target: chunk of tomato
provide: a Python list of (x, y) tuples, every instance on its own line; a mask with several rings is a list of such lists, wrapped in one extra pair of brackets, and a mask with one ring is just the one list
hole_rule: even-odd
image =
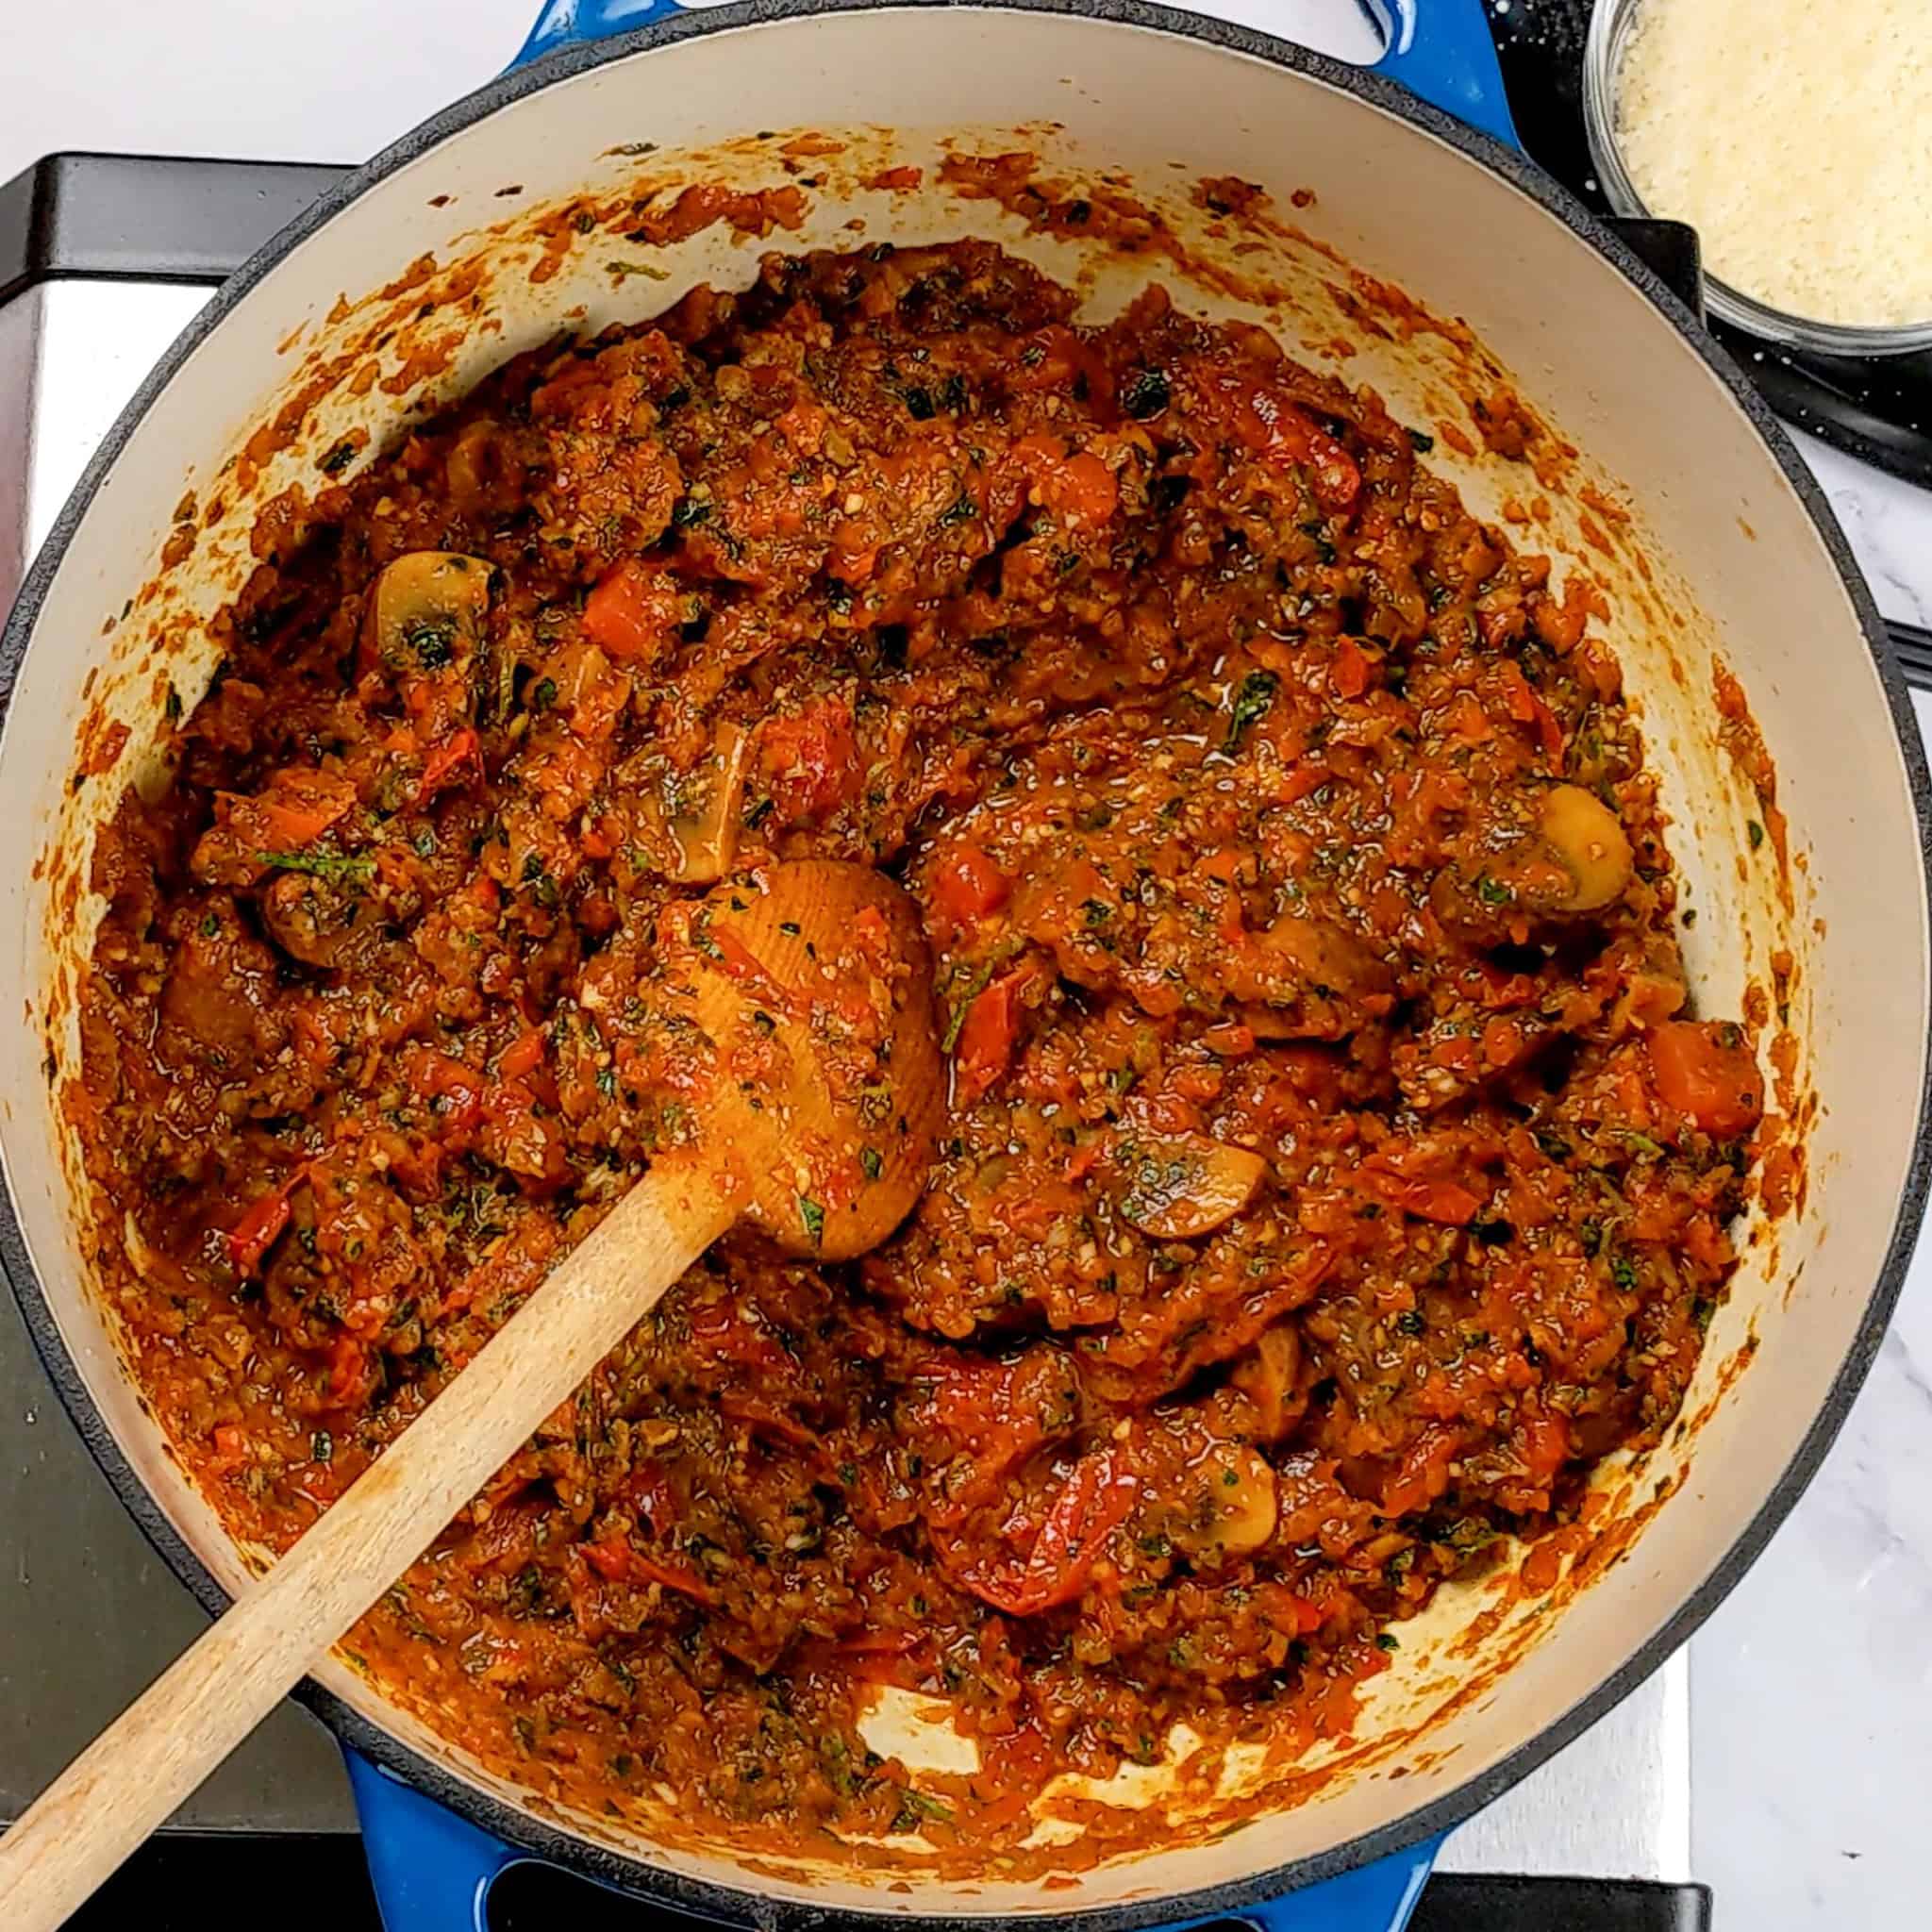
[(1024, 1563), (985, 1563), (967, 1572), (959, 1580), (983, 1601), (1012, 1616), (1033, 1615), (1074, 1600), (1085, 1588), (1108, 1538), (1129, 1513), (1138, 1495), (1139, 1480), (1124, 1459), (1111, 1448), (1083, 1457), (1060, 1489)]
[(1651, 1029), (1647, 1042), (1655, 1090), (1663, 1103), (1690, 1118), (1702, 1130), (1721, 1139), (1732, 1138), (1754, 1128), (1763, 1112), (1763, 1088), (1757, 1062), (1741, 1029), (1731, 1024), (1672, 1021)]
[(297, 1168), (279, 1187), (255, 1200), (225, 1238), (231, 1264), (244, 1276), (254, 1274), (268, 1250), (288, 1227), (291, 1215), (291, 1194), (308, 1174), (307, 1165)]
[(786, 823), (816, 823), (829, 818), (857, 792), (859, 776), (858, 750), (850, 706), (841, 698), (824, 696), (792, 715), (771, 718), (759, 729), (759, 752), (771, 792)]
[(670, 647), (682, 617), (682, 599), (670, 579), (633, 558), (625, 559), (607, 574), (591, 591), (583, 611), (584, 631), (613, 661), (650, 663)]
[(1481, 1208), (1482, 1198), (1454, 1180), (1403, 1175), (1367, 1164), (1355, 1175), (1357, 1188), (1384, 1204), (1419, 1218), (1455, 1225), (1466, 1225)]
[(977, 845), (961, 841), (949, 846), (935, 864), (933, 874), (933, 896), (935, 907), (953, 932), (970, 934), (984, 920), (1006, 904), (1010, 894), (1010, 883), (995, 862)]

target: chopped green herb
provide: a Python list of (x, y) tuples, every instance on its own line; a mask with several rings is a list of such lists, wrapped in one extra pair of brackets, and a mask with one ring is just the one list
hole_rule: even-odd
[(1395, 1652), (1399, 1647), (1398, 1639), (1391, 1633), (1385, 1630), (1377, 1634), (1375, 1641), (1377, 1648), (1385, 1652)]
[(424, 669), (436, 670), (447, 666), (454, 657), (457, 628), (455, 620), (447, 615), (411, 619), (402, 625), (403, 640)]
[(375, 869), (375, 860), (371, 857), (288, 852), (262, 852), (256, 855), (258, 862), (272, 867), (337, 880), (368, 883), (373, 881)]
[(221, 922), (218, 914), (211, 909), (203, 918), (200, 924), (200, 932), (203, 937), (212, 938), (218, 935), (221, 929)]
[(893, 1831), (897, 1833), (914, 1830), (921, 1821), (952, 1822), (954, 1815), (949, 1806), (934, 1797), (908, 1788), (903, 1791), (899, 1811), (893, 1822)]
[(1418, 453), (1426, 453), (1433, 450), (1436, 440), (1433, 435), (1410, 427), (1407, 432), (1413, 449)]
[(1510, 888), (1486, 873), (1476, 878), (1474, 889), (1477, 897), (1482, 903), (1492, 906), (1501, 906), (1512, 903), (1513, 895)]
[(860, 1164), (868, 1181), (876, 1181), (881, 1174), (883, 1164), (882, 1157), (876, 1148), (867, 1145), (860, 1149)]
[(328, 1464), (333, 1460), (334, 1445), (332, 1435), (328, 1430), (322, 1429), (314, 1432), (311, 1437), (310, 1453), (312, 1461), (322, 1464)]
[(1122, 406), (1129, 416), (1138, 421), (1146, 421), (1159, 415), (1169, 407), (1171, 396), (1169, 381), (1164, 373), (1156, 369), (1137, 373), (1129, 381), (1122, 395)]
[(1431, 1540), (1463, 1556), (1473, 1555), (1498, 1540), (1501, 1533), (1483, 1520), (1465, 1516), (1454, 1522), (1444, 1531), (1431, 1534)]
[(1764, 827), (1757, 820), (1747, 821), (1746, 830), (1750, 844), (1754, 850), (1762, 846), (1766, 836)]
[(937, 527), (944, 528), (954, 526), (975, 519), (978, 514), (977, 507), (970, 496), (962, 491), (951, 505), (941, 512), (936, 521)]
[(1639, 1276), (1635, 1263), (1626, 1256), (1619, 1255), (1613, 1257), (1611, 1264), (1611, 1274), (1616, 1286), (1624, 1291), (1634, 1291), (1638, 1285)]
[(558, 694), (558, 686), (553, 678), (545, 676), (533, 686), (529, 694), (529, 705), (532, 711), (542, 712), (555, 705)]
[(941, 1041), (941, 1052), (950, 1054), (956, 1046), (968, 1011), (973, 1002), (990, 982), (993, 964), (989, 960), (973, 975), (960, 997), (953, 1006)]
[(801, 1220), (808, 1236), (815, 1245), (822, 1242), (826, 1210), (820, 1203), (805, 1195), (798, 1195), (797, 1200)]
[(170, 724), (178, 722), (183, 713), (183, 705), (179, 693), (171, 683), (164, 703), (164, 716)]
[(1278, 689), (1279, 678), (1274, 672), (1262, 670), (1248, 674), (1237, 691), (1231, 711), (1231, 720), (1223, 749), (1231, 755), (1239, 750), (1242, 737), (1249, 726), (1266, 714), (1272, 707)]

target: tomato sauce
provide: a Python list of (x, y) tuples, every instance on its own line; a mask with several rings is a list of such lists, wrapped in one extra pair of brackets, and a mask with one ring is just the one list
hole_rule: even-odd
[[(688, 1818), (751, 1841), (910, 1831), (976, 1848), (1017, 1846), (1045, 1779), (1159, 1758), (1168, 1728), (1303, 1739), (1337, 1723), (1407, 1617), (1496, 1541), (1565, 1524), (1593, 1461), (1672, 1421), (1728, 1274), (1763, 1097), (1749, 1031), (1690, 1012), (1654, 791), (1613, 662), (1537, 558), (1471, 516), (1375, 396), (1297, 366), (1260, 330), (1195, 321), (1153, 289), (1105, 328), (1078, 324), (1074, 295), (987, 244), (768, 259), (749, 291), (695, 291), (657, 322), (526, 356), (267, 532), (165, 796), (124, 802), (95, 864), (108, 907), (83, 1002), (84, 1094), (104, 1259), (155, 1413), (234, 1530), (285, 1547), (382, 1452), (655, 1156), (686, 1134), (695, 1059), (651, 997), (679, 911), (721, 875), (810, 853), (889, 867), (921, 904), (933, 947), (952, 1091), (938, 1172), (908, 1225), (850, 1268), (789, 1261), (750, 1232), (722, 1241), (442, 1534), (347, 1646), (382, 1682), (515, 1776), (594, 1807), (668, 1788)], [(936, 1785), (869, 1751), (858, 1725), (882, 1681), (950, 1699), (983, 1767)]]

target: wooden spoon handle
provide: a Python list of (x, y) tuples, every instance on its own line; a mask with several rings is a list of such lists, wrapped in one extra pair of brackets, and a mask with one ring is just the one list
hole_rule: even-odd
[(53, 1932), (184, 1801), (333, 1643), (388, 1590), (456, 1514), (734, 1219), (737, 1210), (712, 1173), (656, 1170), (641, 1179), (396, 1441), (208, 1632), (61, 1774), (0, 1841), (0, 1923), (10, 1932)]

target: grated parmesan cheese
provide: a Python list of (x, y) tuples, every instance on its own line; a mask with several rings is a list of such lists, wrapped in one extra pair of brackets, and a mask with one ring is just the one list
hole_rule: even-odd
[(1920, 0), (1644, 0), (1631, 27), (1615, 86), (1617, 142), (1630, 178), (1649, 211), (1697, 226), (1707, 270), (1738, 291), (1794, 316), (1846, 325), (1890, 326), (1932, 322), (1932, 9)]

